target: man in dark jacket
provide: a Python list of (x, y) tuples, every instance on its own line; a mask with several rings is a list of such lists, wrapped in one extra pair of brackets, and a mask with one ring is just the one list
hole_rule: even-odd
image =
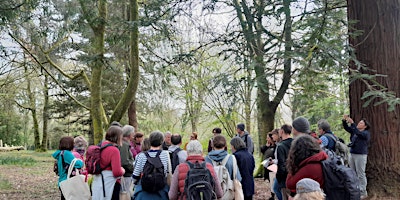
[(249, 153), (243, 140), (239, 137), (234, 137), (230, 142), (233, 154), (236, 158), (238, 167), (242, 178), (241, 182), (244, 196), (244, 200), (252, 200), (254, 193), (254, 181), (253, 174), (255, 167), (255, 163), (253, 155)]
[(344, 129), (351, 134), (350, 139), (351, 143), (350, 144), (350, 155), (349, 164), (352, 169), (354, 169), (357, 175), (360, 182), (361, 200), (368, 196), (366, 191), (367, 181), (365, 172), (367, 161), (368, 148), (370, 140), (370, 131), (369, 133), (370, 126), (369, 122), (365, 119), (361, 119), (357, 125), (354, 123), (353, 119), (348, 116), (349, 115), (344, 115), (342, 122)]
[(276, 151), (276, 158), (278, 169), (277, 168), (276, 179), (276, 183), (277, 183), (274, 188), (274, 191), (276, 195), (279, 200), (286, 199), (287, 199), (288, 195), (286, 193), (286, 180), (288, 172), (286, 168), (286, 162), (291, 144), (293, 139), (292, 139), (290, 133), (291, 135), (292, 127), (289, 125), (284, 124), (279, 131), (279, 136), (280, 136), (282, 140), (277, 144)]

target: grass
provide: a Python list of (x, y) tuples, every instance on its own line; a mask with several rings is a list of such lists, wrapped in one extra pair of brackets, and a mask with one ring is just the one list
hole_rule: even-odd
[(1, 177), (0, 178), (0, 190), (11, 189), (11, 185), (8, 180)]

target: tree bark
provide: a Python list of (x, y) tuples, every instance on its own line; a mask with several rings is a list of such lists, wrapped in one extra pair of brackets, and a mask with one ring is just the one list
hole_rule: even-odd
[(48, 87), (49, 78), (47, 73), (44, 73), (44, 87), (43, 91), (44, 95), (43, 116), (42, 117), (43, 120), (42, 135), (41, 150), (43, 151), (47, 151), (48, 146), (48, 130), (49, 112), (49, 85)]
[(139, 81), (139, 37), (138, 22), (139, 18), (138, 11), (138, 0), (130, 0), (130, 20), (132, 28), (130, 32), (130, 40), (129, 44), (130, 48), (130, 52), (129, 59), (130, 63), (129, 78), (127, 87), (114, 112), (111, 117), (111, 121), (120, 121), (122, 117), (128, 109), (129, 124), (134, 126), (136, 131), (138, 127), (136, 112), (136, 103), (135, 99)]
[[(349, 43), (355, 48), (356, 57), (361, 63), (365, 64), (365, 68), (358, 68), (354, 63), (350, 63), (350, 68), (365, 74), (382, 74), (388, 77), (377, 77), (376, 81), (390, 91), (394, 91), (399, 98), (400, 94), (400, 38), (400, 11), (399, 13), (400, 3), (398, 0), (386, 0), (382, 1), (370, 0), (358, 1), (352, 0), (348, 0), (348, 17), (349, 21), (357, 20), (349, 29), (350, 34), (360, 30), (363, 31), (361, 35), (350, 37)], [(387, 103), (376, 106), (372, 105), (381, 99), (374, 99), (369, 106), (364, 107), (363, 105), (367, 99), (361, 99), (364, 92), (374, 88), (366, 85), (372, 82), (358, 79), (350, 83), (349, 89), (350, 101), (350, 114), (356, 123), (362, 118), (366, 118), (371, 124), (371, 141), (369, 151), (367, 167), (367, 172), (368, 184), (367, 188), (370, 194), (385, 195), (397, 197), (400, 195), (399, 189), (400, 179), (393, 177), (399, 177), (400, 165), (400, 152), (399, 148), (400, 138), (400, 129), (399, 122), (400, 106), (396, 106), (395, 111), (389, 113)]]
[(38, 122), (36, 106), (36, 100), (34, 92), (32, 92), (31, 84), (31, 80), (28, 74), (27, 68), (25, 65), (25, 74), (27, 81), (27, 90), (29, 102), (29, 109), (32, 115), (33, 122), (34, 140), (35, 150), (39, 152), (41, 147), (40, 140), (39, 124)]

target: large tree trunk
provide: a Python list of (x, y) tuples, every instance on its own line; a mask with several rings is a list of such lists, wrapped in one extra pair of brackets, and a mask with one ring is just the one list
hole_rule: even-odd
[[(396, 0), (386, 0), (382, 1), (370, 0), (358, 1), (352, 0), (348, 0), (348, 15), (349, 21), (358, 21), (349, 29), (351, 33), (358, 30), (363, 30), (362, 34), (356, 37), (350, 37), (350, 43), (355, 49), (357, 58), (361, 63), (365, 64), (365, 69), (361, 68), (359, 72), (370, 74), (380, 74), (387, 75), (387, 77), (378, 77), (377, 80), (380, 84), (395, 92), (398, 98), (400, 94), (400, 14), (399, 10), (400, 6), (400, 1)], [(368, 184), (367, 188), (370, 194), (389, 195), (396, 197), (400, 195), (399, 191), (400, 179), (396, 178), (400, 176), (400, 151), (399, 147), (400, 141), (400, 129), (399, 122), (400, 106), (397, 106), (393, 112), (388, 112), (388, 107), (386, 103), (376, 106), (372, 105), (381, 99), (373, 100), (367, 107), (362, 107), (366, 100), (362, 100), (363, 93), (369, 89), (366, 84), (368, 81), (357, 80), (350, 83), (349, 94), (350, 92), (350, 114), (356, 122), (363, 118), (369, 120), (372, 126), (370, 130), (371, 134), (371, 145), (369, 151), (367, 167)], [(352, 62), (349, 66), (353, 69), (358, 69)]]
[(130, 21), (132, 27), (130, 33), (130, 40), (129, 44), (130, 48), (129, 63), (130, 64), (128, 85), (113, 114), (110, 121), (120, 121), (122, 117), (128, 109), (129, 124), (134, 126), (137, 131), (138, 125), (136, 113), (136, 103), (135, 99), (139, 81), (139, 37), (138, 22), (139, 18), (138, 11), (138, 0), (130, 0)]
[(31, 80), (27, 72), (27, 67), (25, 66), (25, 73), (27, 80), (27, 90), (29, 101), (29, 110), (31, 111), (33, 122), (34, 138), (35, 150), (39, 152), (41, 147), (40, 140), (39, 124), (38, 122), (36, 106), (36, 100), (35, 95), (31, 88)]
[(44, 97), (43, 114), (42, 118), (43, 120), (42, 135), (41, 150), (43, 151), (47, 151), (48, 146), (48, 130), (49, 112), (49, 85), (48, 87), (49, 78), (47, 73), (44, 73), (44, 87), (43, 92)]

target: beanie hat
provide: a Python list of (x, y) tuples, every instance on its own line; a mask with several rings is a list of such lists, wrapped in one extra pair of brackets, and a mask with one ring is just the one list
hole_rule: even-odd
[(241, 123), (237, 125), (237, 129), (240, 129), (238, 130), (244, 131), (245, 129), (245, 125), (242, 123)]
[(301, 193), (307, 193), (312, 192), (321, 191), (320, 186), (320, 184), (314, 180), (309, 178), (304, 178), (297, 182), (296, 187), (296, 193), (300, 194)]
[(299, 132), (308, 134), (309, 132), (310, 134), (310, 126), (309, 122), (306, 118), (302, 117), (299, 117), (295, 119), (292, 123), (292, 127), (298, 131)]

